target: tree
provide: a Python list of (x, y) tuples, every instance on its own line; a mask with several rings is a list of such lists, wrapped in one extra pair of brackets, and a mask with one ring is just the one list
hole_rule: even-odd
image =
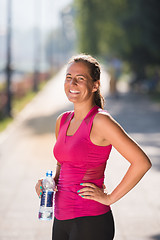
[(153, 66), (160, 63), (160, 31), (159, 27), (160, 21), (160, 0), (133, 0), (75, 0), (75, 4), (77, 11), (77, 27), (80, 51), (84, 51), (94, 55), (108, 56), (113, 55), (119, 56), (122, 59), (130, 64), (131, 68), (140, 75), (143, 75), (147, 66)]
[(83, 0), (79, 1), (75, 1), (75, 5), (77, 13), (77, 17), (76, 22), (78, 29), (77, 33), (78, 35), (78, 47), (80, 50), (81, 51), (85, 53), (92, 53), (93, 55), (97, 54), (98, 50), (98, 43), (97, 24), (96, 12), (97, 10), (97, 0), (89, 1), (91, 0)]

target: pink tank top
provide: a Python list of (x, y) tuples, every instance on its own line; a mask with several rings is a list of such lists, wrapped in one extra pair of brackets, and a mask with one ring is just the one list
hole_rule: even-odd
[(79, 196), (77, 192), (80, 189), (84, 187), (79, 184), (81, 183), (88, 182), (93, 183), (97, 186), (101, 188), (104, 181), (104, 173), (106, 165), (106, 162), (109, 156), (112, 146), (99, 146), (92, 143), (90, 139), (90, 133), (94, 117), (98, 112), (103, 110), (98, 108), (98, 106), (94, 106), (89, 112), (83, 120), (80, 126), (73, 136), (67, 136), (67, 130), (69, 126), (70, 122), (74, 115), (74, 112), (65, 112), (62, 117), (61, 120), (58, 138), (56, 143), (54, 147), (54, 155), (57, 160), (61, 165), (61, 169), (58, 184), (58, 190), (55, 194), (55, 198), (54, 211), (55, 217), (59, 220), (64, 220), (71, 219), (84, 216), (94, 216), (104, 214), (110, 210), (110, 206), (104, 205), (96, 201), (92, 200), (85, 199)]

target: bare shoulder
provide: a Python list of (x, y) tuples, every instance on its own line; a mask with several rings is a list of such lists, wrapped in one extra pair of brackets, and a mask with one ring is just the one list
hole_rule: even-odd
[(56, 134), (56, 139), (58, 136), (59, 130), (62, 117), (65, 115), (67, 116), (71, 113), (73, 112), (71, 111), (67, 111), (62, 113), (57, 117), (56, 124), (55, 132)]
[(115, 126), (120, 127), (120, 126), (116, 121), (109, 113), (105, 112), (98, 112), (95, 117), (94, 120), (94, 124), (98, 127), (104, 128), (104, 127), (106, 128), (117, 127)]
[(60, 126), (60, 124), (62, 117), (64, 113), (62, 113), (57, 117), (56, 121), (56, 125)]
[(56, 122), (58, 123), (56, 124), (60, 124), (61, 120), (64, 114), (65, 115), (66, 114), (67, 115), (73, 111), (68, 111), (61, 113), (57, 118)]
[(104, 111), (105, 112), (101, 112), (97, 113), (94, 119), (93, 124), (93, 128), (97, 130), (95, 131), (100, 133), (102, 137), (112, 143), (113, 143), (113, 138), (115, 138), (115, 139), (121, 135), (122, 135), (126, 134), (124, 130), (116, 120), (108, 113)]
[(96, 133), (101, 134), (101, 138), (105, 139), (105, 141), (109, 142), (119, 153), (131, 163), (140, 161), (142, 159), (149, 159), (148, 158), (138, 144), (132, 139), (120, 125), (120, 124), (115, 121), (110, 115), (104, 112), (99, 112), (95, 117), (93, 125), (94, 129), (96, 129)]

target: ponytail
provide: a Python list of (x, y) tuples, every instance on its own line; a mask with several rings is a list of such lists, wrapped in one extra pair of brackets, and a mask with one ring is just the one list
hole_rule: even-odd
[(98, 89), (94, 94), (94, 101), (96, 105), (102, 109), (104, 109), (104, 97), (101, 95), (99, 87)]

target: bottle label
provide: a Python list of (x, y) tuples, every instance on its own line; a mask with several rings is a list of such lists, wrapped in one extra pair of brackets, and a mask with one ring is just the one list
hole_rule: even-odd
[(53, 191), (43, 191), (43, 194), (42, 194), (40, 206), (45, 207), (52, 207), (53, 205)]

